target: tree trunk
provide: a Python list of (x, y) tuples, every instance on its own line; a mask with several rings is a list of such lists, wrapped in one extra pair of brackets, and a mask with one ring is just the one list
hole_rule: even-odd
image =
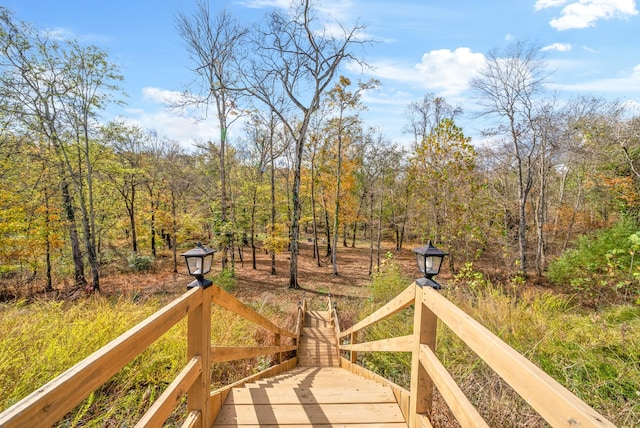
[(253, 192), (253, 200), (251, 209), (250, 224), (250, 242), (252, 254), (252, 269), (257, 270), (256, 259), (255, 232), (255, 216), (257, 196), (257, 182)]
[[(270, 157), (271, 161), (270, 166), (270, 188), (271, 217), (270, 219), (271, 223), (271, 235), (272, 239), (275, 234), (276, 209), (275, 194), (275, 172), (274, 159), (273, 146), (273, 142), (271, 139), (270, 150)], [(271, 267), (271, 275), (276, 275), (276, 265), (275, 252), (272, 248), (270, 251)]]
[(544, 227), (546, 223), (546, 203), (547, 181), (546, 160), (543, 152), (540, 161), (540, 167), (539, 171), (540, 177), (539, 188), (539, 194), (536, 212), (536, 229), (537, 235), (536, 258), (536, 274), (538, 278), (541, 278), (545, 267), (546, 261), (545, 249), (546, 245), (544, 231)]
[(82, 253), (80, 248), (80, 244), (76, 227), (75, 210), (69, 189), (69, 184), (63, 176), (61, 184), (62, 199), (66, 217), (74, 266), (74, 280), (75, 286), (84, 288), (87, 284), (84, 274), (84, 266)]
[(369, 195), (370, 196), (369, 211), (369, 224), (368, 228), (369, 232), (369, 268), (368, 273), (370, 277), (373, 272), (373, 245), (374, 239), (372, 231), (373, 231), (373, 224), (374, 202), (374, 196), (372, 191)]
[(229, 244), (229, 238), (227, 228), (227, 215), (228, 217), (227, 208), (226, 181), (225, 167), (226, 125), (225, 121), (223, 118), (223, 112), (219, 112), (220, 138), (220, 188), (221, 194), (220, 198), (221, 208), (221, 214), (222, 234), (223, 238), (221, 248), (221, 262), (223, 270), (227, 268), (228, 260), (227, 255)]
[(378, 221), (377, 239), (377, 243), (376, 262), (377, 268), (379, 271), (380, 265), (380, 251), (382, 224), (382, 216), (383, 200), (383, 196), (381, 193), (380, 198), (379, 204)]
[(296, 155), (294, 173), (294, 180), (292, 196), (292, 217), (290, 233), (290, 274), (288, 288), (293, 289), (299, 289), (297, 265), (298, 255), (299, 223), (301, 211), (300, 196), (301, 174), (301, 167), (304, 142), (302, 134), (296, 143)]
[(132, 196), (130, 202), (131, 205), (127, 207), (127, 208), (131, 230), (132, 242), (132, 250), (134, 254), (138, 254), (137, 234), (135, 220), (134, 200), (135, 196), (135, 191), (136, 190), (132, 189)]
[(49, 194), (49, 189), (46, 187), (44, 188), (45, 208), (45, 234), (46, 256), (46, 283), (45, 290), (49, 292), (49, 291), (53, 291), (52, 280), (51, 252), (50, 231), (51, 224), (50, 217)]
[(321, 267), (321, 263), (320, 258), (318, 244), (317, 218), (316, 213), (315, 188), (315, 171), (314, 160), (312, 160), (311, 169), (311, 200), (312, 212), (313, 244), (313, 256), (316, 261), (317, 267)]
[(323, 194), (323, 208), (325, 220), (325, 230), (327, 246), (326, 253), (326, 257), (331, 257), (332, 253), (331, 236), (331, 231), (329, 219), (328, 214), (328, 212), (326, 208), (326, 202)]
[(155, 259), (157, 255), (156, 252), (156, 223), (155, 219), (156, 207), (156, 202), (152, 199), (150, 206), (151, 213), (150, 224), (150, 232), (151, 238), (150, 245), (152, 255)]
[(176, 201), (174, 189), (171, 189), (171, 201), (172, 223), (172, 233), (173, 243), (172, 247), (173, 251), (172, 250), (173, 256), (173, 263), (174, 267), (173, 272), (178, 274), (177, 263), (177, 211), (176, 207), (177, 203)]

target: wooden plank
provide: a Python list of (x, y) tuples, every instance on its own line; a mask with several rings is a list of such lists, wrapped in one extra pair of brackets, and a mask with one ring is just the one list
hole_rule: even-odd
[[(405, 420), (409, 420), (409, 414), (410, 392), (404, 388), (375, 373), (355, 364), (353, 364), (348, 360), (341, 358), (341, 367), (343, 367), (352, 373), (365, 378), (374, 380), (376, 383), (391, 389), (405, 419)], [(349, 380), (349, 384), (353, 381)]]
[(219, 287), (209, 287), (203, 290), (202, 299), (202, 304), (189, 314), (187, 326), (187, 358), (191, 359), (198, 356), (201, 360), (201, 365), (202, 369), (198, 381), (192, 384), (188, 391), (187, 412), (198, 411), (201, 413), (202, 426), (209, 426), (213, 421), (210, 411), (209, 401), (211, 388), (210, 363), (211, 329), (211, 311), (213, 290)]
[(333, 387), (321, 388), (314, 387), (308, 388), (234, 388), (231, 392), (225, 403), (229, 405), (239, 405), (248, 404), (261, 405), (270, 404), (274, 405), (285, 404), (316, 404), (320, 403), (329, 404), (397, 403), (390, 388), (372, 387), (350, 387), (348, 396), (341, 388), (335, 388), (335, 381)]
[(414, 287), (412, 284), (384, 306), (362, 320), (350, 328), (340, 333), (340, 339), (349, 335), (354, 331), (358, 331), (372, 324), (390, 316), (413, 304), (415, 296)]
[(308, 311), (305, 317), (304, 327), (313, 327), (328, 328), (332, 328), (330, 322), (329, 313), (320, 311)]
[(263, 378), (273, 376), (284, 371), (289, 370), (295, 367), (296, 358), (292, 358), (280, 364), (281, 365), (274, 366), (237, 381), (231, 384), (218, 389), (213, 391), (211, 394), (212, 397), (217, 394), (226, 393), (233, 388), (241, 386), (247, 384), (247, 383), (256, 381)]
[(215, 424), (236, 424), (240, 425), (251, 424), (274, 424), (278, 425), (301, 424), (336, 424), (353, 423), (366, 424), (371, 422), (382, 423), (392, 423), (405, 422), (397, 404), (382, 403), (378, 404), (363, 403), (358, 405), (356, 410), (351, 404), (309, 404), (304, 406), (298, 405), (238, 405), (234, 406), (224, 405)]
[(296, 334), (281, 328), (237, 299), (235, 297), (218, 287), (213, 287), (213, 301), (218, 305), (239, 315), (272, 332), (280, 334), (288, 337), (295, 338)]
[[(357, 423), (320, 424), (296, 424), (286, 425), (286, 428), (407, 428), (407, 424), (403, 422), (393, 423), (374, 423), (376, 422), (363, 424)], [(242, 426), (244, 428), (283, 428), (283, 425), (265, 424), (242, 424), (244, 425), (232, 424), (228, 425), (216, 424), (215, 427), (226, 428)]]
[(190, 290), (151, 316), (106, 345), (0, 414), (0, 425), (4, 428), (15, 427), (19, 428), (35, 426), (51, 426), (133, 359), (190, 312), (201, 304), (203, 288), (198, 287)]
[(425, 345), (421, 345), (420, 350), (420, 361), (427, 371), (429, 376), (436, 386), (456, 419), (463, 428), (470, 427), (487, 428), (489, 427), (475, 408), (470, 402), (454, 380), (430, 348)]
[(416, 418), (421, 414), (431, 414), (433, 397), (433, 385), (424, 367), (419, 360), (420, 350), (420, 346), (424, 344), (435, 350), (436, 338), (437, 317), (423, 302), (422, 296), (425, 288), (418, 286), (414, 281), (413, 286), (415, 293), (414, 322), (413, 329), (414, 339), (412, 352), (410, 390), (411, 394), (409, 416), (409, 427), (419, 426)]
[(614, 427), (614, 425), (527, 359), (505, 343), (491, 332), (433, 289), (425, 287), (422, 301), (460, 338), (548, 422), (553, 426), (608, 427)]
[(420, 415), (417, 415), (417, 420), (416, 422), (418, 427), (423, 428), (433, 428), (431, 422), (427, 416), (422, 414), (418, 414)]
[(201, 412), (197, 411), (192, 411), (190, 412), (189, 412), (185, 420), (181, 426), (181, 428), (195, 428), (201, 424)]
[[(189, 362), (154, 403), (138, 422), (135, 426), (136, 428), (161, 426), (171, 414), (186, 394), (188, 390), (202, 372), (202, 361), (201, 357), (197, 356), (192, 358)], [(201, 415), (201, 411), (196, 410), (192, 411)]]
[(322, 327), (303, 327), (301, 336), (311, 336), (316, 337), (330, 338), (334, 339), (335, 332), (332, 328)]
[(231, 346), (227, 347), (221, 346), (211, 346), (212, 357), (211, 362), (222, 362), (242, 359), (253, 358), (264, 355), (290, 351), (298, 349), (295, 345), (286, 345), (282, 346), (273, 346), (251, 347), (237, 347)]
[(339, 348), (341, 350), (362, 352), (369, 351), (394, 352), (411, 352), (413, 345), (413, 335), (404, 336), (367, 342), (363, 342), (352, 345), (340, 345)]

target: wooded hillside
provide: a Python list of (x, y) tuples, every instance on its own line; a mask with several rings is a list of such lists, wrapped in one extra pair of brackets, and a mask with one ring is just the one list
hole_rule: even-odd
[[(471, 84), (478, 94), (478, 106), (454, 106), (432, 93), (406, 107), (406, 131), (414, 143), (401, 147), (358, 116), (367, 107), (363, 95), (379, 82), (356, 82), (339, 74), (344, 60), (362, 62), (360, 27), (346, 28), (342, 37), (320, 32), (307, 0), (290, 14), (276, 13), (266, 16), (260, 28), (246, 28), (226, 12), (213, 16), (203, 1), (194, 12), (178, 16), (178, 30), (193, 58), (198, 83), (175, 108), (204, 104), (220, 120), (209, 141), (197, 141), (189, 148), (123, 120), (104, 121), (105, 112), (123, 99), (118, 86), (124, 77), (103, 49), (74, 40), (60, 41), (15, 18), (8, 9), (0, 9), (0, 294), (10, 296), (38, 289), (100, 289), (100, 278), (123, 269), (148, 270), (160, 254), (172, 254), (174, 272), (178, 269), (180, 253), (198, 241), (217, 249), (224, 268), (232, 271), (239, 258), (250, 261), (258, 250), (271, 253), (273, 274), (277, 257), (290, 257), (290, 287), (297, 287), (297, 241), (314, 242), (316, 263), (333, 263), (333, 274), (340, 275), (340, 248), (366, 242), (370, 249), (369, 273), (375, 271), (381, 257), (380, 242), (391, 239), (397, 249), (431, 240), (450, 255), (448, 268), (454, 273), (479, 257), (492, 261), (492, 273), (524, 279), (542, 277), (551, 260), (573, 246), (575, 239), (625, 219), (636, 223), (639, 205), (640, 120), (627, 115), (620, 102), (592, 97), (572, 98), (546, 92), (545, 61), (535, 44), (517, 41), (502, 50), (489, 53), (483, 70)], [(607, 259), (611, 264), (603, 286), (615, 293), (625, 281), (634, 283), (624, 298), (637, 298), (635, 244), (624, 241)], [(482, 141), (472, 141), (455, 122), (468, 109), (482, 112), (478, 119), (488, 124)]]

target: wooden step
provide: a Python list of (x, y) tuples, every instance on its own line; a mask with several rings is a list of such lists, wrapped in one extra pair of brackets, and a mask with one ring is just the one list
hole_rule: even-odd
[(228, 395), (216, 420), (215, 427), (309, 427), (398, 428), (407, 426), (390, 388), (359, 376), (341, 368), (327, 367), (316, 367), (312, 368), (298, 368), (271, 378), (258, 381), (241, 388), (233, 388)]
[(365, 422), (390, 423), (400, 423), (405, 422), (397, 403), (350, 403), (346, 395), (345, 402), (339, 404), (325, 403), (305, 404), (303, 407), (300, 403), (282, 404), (252, 404), (224, 405), (215, 424), (237, 426), (243, 426), (249, 424), (258, 424), (263, 427), (264, 424), (279, 425), (303, 424), (316, 426), (318, 424), (343, 424), (347, 423), (358, 424)]
[[(284, 388), (281, 386), (277, 388), (262, 388), (259, 390), (255, 388), (233, 388), (225, 404), (254, 404), (258, 405), (275, 404), (289, 404), (297, 402), (301, 404), (315, 404), (319, 403), (332, 404), (336, 404), (345, 403), (345, 395), (343, 390), (336, 388), (335, 384), (331, 386), (300, 388)], [(377, 387), (372, 387), (368, 385), (361, 385), (350, 388), (350, 392), (356, 392), (348, 398), (349, 402), (354, 404), (375, 403), (396, 403), (395, 398), (392, 392), (389, 388)]]
[(331, 327), (330, 320), (330, 316), (328, 311), (309, 311), (305, 314), (304, 323), (304, 327)]

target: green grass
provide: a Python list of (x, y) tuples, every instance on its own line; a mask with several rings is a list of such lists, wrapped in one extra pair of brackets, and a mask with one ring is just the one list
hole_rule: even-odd
[[(92, 297), (74, 302), (38, 300), (31, 303), (17, 302), (0, 306), (0, 409), (7, 408), (66, 370), (161, 308), (160, 301), (152, 299), (145, 302), (136, 302), (123, 298), (114, 299)], [(136, 358), (63, 419), (58, 426), (73, 427), (131, 426), (140, 418), (186, 363), (186, 320), (183, 320), (166, 333), (148, 349)], [(223, 345), (254, 345), (268, 339), (260, 329), (228, 311), (213, 306), (212, 319), (212, 343)], [(214, 388), (251, 374), (250, 363), (242, 362), (213, 364), (212, 380)], [(182, 407), (166, 424), (173, 427), (186, 413)]]
[[(558, 295), (548, 291), (492, 284), (469, 266), (442, 293), (462, 309), (618, 426), (623, 427), (640, 426), (640, 306), (628, 304), (604, 307), (597, 311), (586, 309), (573, 303), (572, 297)], [(438, 328), (437, 355), (491, 426), (545, 426), (544, 422), (488, 367), (441, 322)], [(363, 365), (407, 388), (410, 355), (399, 353), (360, 353), (359, 358)], [(371, 287), (371, 300), (361, 315), (369, 314), (388, 300), (388, 296), (397, 294), (411, 282), (402, 278), (396, 268), (389, 266), (373, 279)], [(373, 340), (408, 334), (412, 331), (412, 308), (409, 308), (366, 332), (367, 340)]]
[[(640, 426), (640, 306), (631, 304), (603, 306), (597, 311), (581, 307), (570, 298), (542, 290), (492, 284), (468, 265), (456, 279), (442, 291), (444, 295), (617, 425), (623, 427)], [(0, 408), (5, 409), (84, 358), (162, 307), (160, 300), (135, 301), (125, 298), (92, 297), (74, 302), (39, 300), (29, 303), (21, 301), (0, 305)], [(131, 426), (163, 391), (186, 362), (186, 325), (184, 321), (174, 327), (149, 349), (133, 361), (63, 419), (58, 426)], [(438, 328), (438, 356), (491, 426), (545, 426), (530, 408), (460, 341), (443, 325)], [(212, 343), (223, 345), (249, 345), (270, 343), (272, 339), (268, 334), (227, 311), (214, 307), (212, 319)], [(355, 321), (372, 312), (408, 286), (412, 280), (403, 277), (392, 258), (386, 258), (381, 271), (372, 279), (370, 296), (356, 317), (356, 299), (349, 307)], [(362, 353), (358, 353), (361, 364), (408, 388), (410, 355), (406, 353)], [(269, 365), (269, 360), (215, 364), (212, 368), (213, 388), (225, 385)], [(368, 341), (411, 333), (413, 312), (411, 307), (366, 332)], [(274, 300), (251, 303), (252, 307), (269, 318), (292, 323), (294, 317)], [(168, 422), (166, 426), (177, 426), (184, 413), (184, 404)]]

